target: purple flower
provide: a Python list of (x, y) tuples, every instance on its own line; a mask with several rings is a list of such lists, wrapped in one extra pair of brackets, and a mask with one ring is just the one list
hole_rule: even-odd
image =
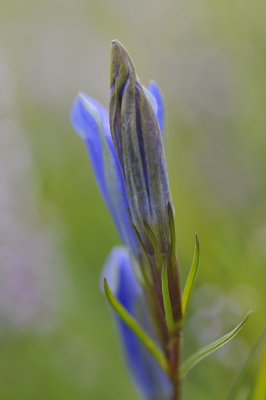
[[(133, 272), (135, 260), (130, 255), (129, 251), (124, 247), (114, 248), (110, 255), (105, 266), (104, 275), (107, 279), (113, 293), (119, 301), (147, 332), (156, 340), (156, 336), (150, 319), (145, 296), (142, 288), (139, 284)], [(137, 386), (147, 400), (169, 400), (171, 393), (171, 385), (167, 376), (161, 369), (153, 357), (126, 324), (120, 318), (116, 316), (118, 326), (128, 367)]]
[[(127, 247), (114, 249), (107, 262), (105, 269), (105, 275), (116, 298), (158, 345), (163, 346), (157, 334), (154, 321), (151, 317), (147, 301), (148, 295), (136, 278), (135, 273), (146, 267), (149, 276), (149, 267), (143, 253), (143, 239), (141, 229), (147, 222), (161, 240), (165, 236), (166, 248), (169, 243), (169, 232), (168, 205), (171, 201), (167, 177), (161, 133), (164, 129), (164, 103), (162, 95), (156, 83), (152, 82), (150, 88), (146, 88), (136, 81), (137, 89), (143, 108), (143, 115), (124, 115), (122, 122), (127, 128), (128, 142), (120, 152), (121, 147), (124, 143), (119, 130), (120, 125), (117, 117), (114, 125), (112, 115), (117, 111), (113, 96), (116, 88), (112, 85), (111, 96), (110, 113), (98, 102), (83, 93), (79, 94), (74, 103), (71, 113), (71, 121), (78, 134), (85, 142), (99, 187), (105, 202), (113, 218), (121, 238)], [(120, 333), (128, 366), (130, 371), (137, 386), (147, 400), (169, 400), (171, 392), (171, 386), (168, 378), (153, 357), (131, 329), (116, 315), (116, 320)], [(139, 140), (136, 152), (138, 162), (134, 164), (134, 155), (130, 150), (130, 136), (134, 141)], [(129, 111), (131, 106), (138, 107), (133, 95), (133, 102), (129, 97), (126, 105)], [(137, 131), (132, 130), (131, 123), (136, 127)], [(160, 272), (158, 267), (158, 278)], [(112, 127), (111, 135), (110, 123)]]
[[(117, 155), (110, 132), (108, 112), (106, 108), (98, 102), (85, 94), (80, 93), (76, 99), (72, 108), (71, 115), (71, 121), (76, 131), (85, 142), (99, 187), (108, 208), (111, 213), (121, 238), (125, 244), (129, 246), (135, 255), (139, 255), (140, 251), (140, 247), (133, 228), (129, 207), (129, 203), (122, 174), (122, 170)], [(160, 90), (157, 85), (153, 81), (149, 93), (149, 100), (157, 113), (160, 125), (164, 127), (164, 112), (163, 99)]]

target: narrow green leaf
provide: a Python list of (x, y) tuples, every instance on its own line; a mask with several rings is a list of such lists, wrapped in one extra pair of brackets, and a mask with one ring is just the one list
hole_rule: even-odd
[(262, 356), (262, 360), (260, 369), (258, 375), (254, 393), (253, 400), (265, 400), (266, 398), (266, 378), (265, 380), (266, 374), (266, 346), (265, 344), (264, 349)]
[(199, 243), (197, 235), (196, 234), (195, 241), (195, 247), (193, 259), (192, 263), (186, 283), (183, 291), (182, 300), (182, 307), (183, 317), (185, 317), (188, 307), (188, 306), (191, 296), (196, 279), (199, 265), (200, 252)]
[(167, 267), (165, 264), (162, 269), (162, 290), (164, 306), (166, 322), (169, 330), (170, 332), (174, 332), (175, 326), (170, 298), (169, 291), (168, 278), (168, 274)]
[[(266, 328), (259, 336), (252, 348), (249, 354), (247, 359), (242, 367), (241, 371), (236, 379), (233, 383), (229, 391), (227, 396), (227, 400), (235, 400), (243, 385), (246, 379), (246, 377), (251, 366), (255, 359), (257, 358), (258, 354), (260, 354), (265, 342), (266, 338)], [(265, 373), (266, 375), (266, 370)]]
[(135, 334), (138, 338), (150, 352), (164, 371), (167, 371), (167, 364), (166, 359), (163, 353), (157, 346), (149, 336), (142, 328), (134, 318), (128, 312), (116, 298), (113, 294), (109, 286), (106, 278), (104, 278), (104, 288), (106, 296), (111, 306), (125, 323)]
[(181, 366), (180, 371), (180, 375), (181, 379), (184, 379), (190, 370), (201, 361), (226, 344), (232, 340), (239, 332), (250, 316), (252, 312), (249, 312), (241, 322), (231, 331), (219, 339), (215, 341), (204, 347), (188, 358)]

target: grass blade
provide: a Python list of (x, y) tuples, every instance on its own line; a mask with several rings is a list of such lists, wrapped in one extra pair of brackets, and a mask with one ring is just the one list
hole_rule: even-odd
[[(260, 335), (253, 346), (253, 347), (248, 357), (243, 366), (239, 375), (231, 387), (229, 392), (227, 396), (227, 400), (235, 400), (237, 397), (243, 384), (244, 383), (249, 370), (252, 364), (262, 349), (266, 339), (266, 328)], [(265, 373), (266, 375), (266, 371), (265, 369)]]
[(247, 321), (251, 314), (250, 311), (241, 322), (231, 331), (222, 337), (206, 346), (201, 349), (191, 356), (181, 365), (180, 372), (181, 379), (184, 379), (190, 370), (201, 361), (214, 352), (222, 347), (226, 344), (230, 342), (239, 332), (243, 326)]
[(266, 378), (265, 380), (266, 374), (266, 346), (265, 344), (264, 348), (261, 365), (258, 375), (254, 393), (253, 400), (265, 400), (266, 398)]

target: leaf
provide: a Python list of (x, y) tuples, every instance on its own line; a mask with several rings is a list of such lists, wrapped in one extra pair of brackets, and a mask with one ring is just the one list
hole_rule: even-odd
[(167, 362), (165, 357), (163, 353), (157, 346), (150, 337), (132, 316), (123, 306), (116, 298), (113, 294), (109, 286), (106, 278), (104, 278), (104, 287), (105, 293), (109, 303), (119, 316), (124, 322), (135, 334), (138, 338), (150, 352), (154, 357), (163, 370), (167, 372)]
[(230, 390), (227, 396), (227, 400), (235, 400), (240, 390), (244, 383), (250, 367), (255, 358), (256, 358), (261, 351), (265, 342), (266, 338), (266, 328), (260, 335), (253, 346), (248, 357), (243, 366), (240, 373), (237, 378), (234, 382), (230, 389)]
[(180, 371), (180, 375), (181, 379), (184, 379), (190, 370), (200, 362), (208, 356), (228, 343), (237, 335), (243, 326), (247, 321), (251, 314), (250, 311), (241, 322), (231, 331), (222, 337), (215, 341), (207, 345), (188, 358), (181, 366)]
[(170, 332), (173, 332), (175, 328), (175, 324), (174, 322), (172, 309), (169, 292), (168, 279), (168, 272), (167, 267), (165, 264), (162, 269), (162, 289), (163, 299), (164, 305), (165, 315), (167, 326)]
[(197, 275), (198, 271), (200, 255), (200, 251), (198, 238), (196, 234), (195, 241), (195, 247), (193, 259), (192, 263), (186, 283), (183, 291), (182, 300), (182, 309), (183, 317), (185, 317), (188, 307), (191, 296), (193, 290)]

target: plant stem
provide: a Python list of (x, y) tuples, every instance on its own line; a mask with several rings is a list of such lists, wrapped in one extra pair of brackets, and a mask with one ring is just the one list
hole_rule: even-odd
[(171, 261), (171, 265), (168, 272), (169, 284), (169, 291), (175, 323), (174, 331), (170, 332), (169, 355), (169, 374), (172, 384), (173, 392), (171, 400), (181, 400), (181, 381), (178, 372), (180, 367), (181, 357), (181, 340), (182, 322), (183, 318), (182, 314), (181, 297), (181, 293), (179, 277), (179, 270), (176, 258), (173, 257)]
[(180, 363), (180, 333), (176, 337), (171, 340), (169, 356), (169, 375), (172, 385), (172, 399), (170, 400), (180, 400), (181, 398), (181, 382), (178, 375), (178, 371)]

